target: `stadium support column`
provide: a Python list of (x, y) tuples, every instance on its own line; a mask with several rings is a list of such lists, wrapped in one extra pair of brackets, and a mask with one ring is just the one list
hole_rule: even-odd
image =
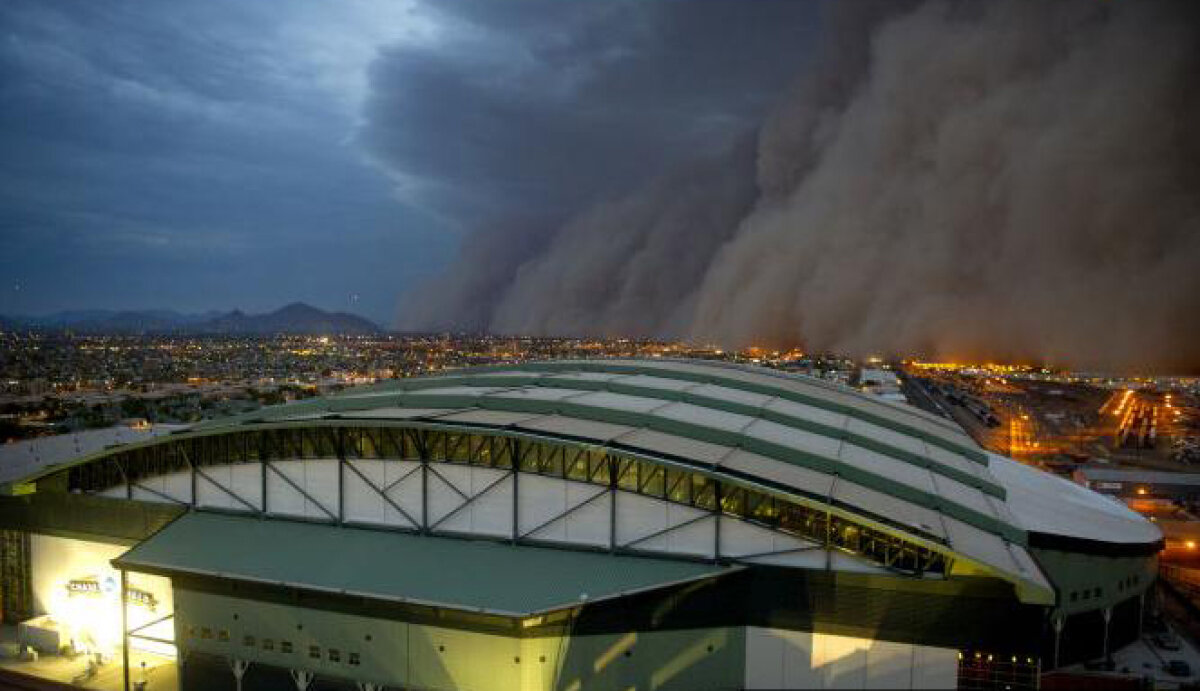
[(1144, 590), (1139, 593), (1138, 600), (1139, 603), (1138, 608), (1138, 614), (1137, 635), (1140, 640), (1143, 634), (1145, 598), (1146, 591)]
[(610, 499), (609, 516), (609, 533), (608, 540), (610, 553), (615, 553), (617, 546), (617, 530), (618, 514), (617, 510), (618, 492), (618, 475), (620, 466), (615, 457), (609, 454), (605, 460), (608, 466)]
[(720, 561), (721, 553), (721, 539), (722, 491), (722, 484), (719, 480), (714, 483), (715, 516), (714, 521), (714, 548), (713, 559), (715, 564)]
[(335, 447), (337, 455), (337, 474), (336, 478), (337, 486), (337, 522), (339, 526), (344, 524), (345, 520), (345, 466), (346, 462), (345, 443), (345, 435), (344, 428), (339, 427), (335, 429)]
[(1104, 622), (1104, 631), (1102, 657), (1107, 661), (1109, 658), (1109, 635), (1110, 623), (1112, 616), (1112, 606), (1107, 606), (1102, 611)]
[(520, 472), (520, 448), (516, 438), (506, 438), (506, 442), (509, 446), (509, 452), (512, 470), (512, 487), (511, 544), (516, 545), (520, 535), (520, 484), (519, 480)]
[(128, 579), (126, 569), (120, 569), (120, 587), (119, 598), (121, 615), (120, 620), (122, 639), (122, 656), (123, 690), (130, 691), (129, 656), (129, 642), (127, 608)]
[(1065, 617), (1060, 613), (1053, 616), (1053, 626), (1055, 634), (1054, 643), (1053, 669), (1059, 668), (1059, 655), (1061, 634), (1065, 625)]

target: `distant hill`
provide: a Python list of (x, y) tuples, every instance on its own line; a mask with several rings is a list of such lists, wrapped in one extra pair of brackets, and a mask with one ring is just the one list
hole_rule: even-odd
[(344, 312), (327, 312), (303, 303), (294, 303), (272, 312), (254, 315), (237, 310), (228, 313), (210, 312), (199, 314), (186, 314), (165, 310), (123, 311), (102, 310), (70, 311), (39, 317), (7, 317), (0, 314), (0, 329), (68, 330), (80, 333), (111, 334), (194, 334), (264, 335), (282, 333), (291, 334), (331, 334), (358, 335), (380, 333), (381, 327), (362, 317)]
[(360, 316), (342, 312), (327, 312), (303, 303), (293, 303), (273, 312), (260, 315), (248, 315), (237, 310), (196, 325), (207, 333), (252, 334), (290, 333), (299, 334), (337, 334), (356, 335), (378, 333), (381, 329), (374, 323)]

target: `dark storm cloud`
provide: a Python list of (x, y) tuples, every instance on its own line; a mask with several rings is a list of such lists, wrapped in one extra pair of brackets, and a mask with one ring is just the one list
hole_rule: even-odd
[(1030, 359), (1112, 369), (1200, 370), (1200, 129), (1200, 100), (1194, 87), (1200, 70), (1200, 27), (1195, 6), (1182, 2), (955, 3), (930, 1), (918, 5), (833, 3), (818, 59), (790, 64), (797, 83), (758, 127), (756, 171), (748, 173), (733, 154), (721, 169), (756, 185), (746, 201), (733, 178), (696, 173), (691, 179), (710, 192), (686, 194), (688, 176), (647, 184), (628, 197), (608, 199), (529, 241), (529, 235), (470, 292), (447, 289), (422, 295), (425, 314), (470, 314), (491, 330), (554, 333), (658, 333), (730, 344), (775, 343), (854, 352)]
[[(444, 31), (436, 45), (388, 48), (374, 61), (360, 141), (395, 178), (404, 198), (469, 231), (458, 261), (441, 277), (410, 292), (400, 308), (400, 325), (407, 327), (486, 327), (519, 265), (542, 250), (562, 222), (588, 205), (636, 190), (667, 170), (681, 166), (724, 186), (712, 194), (717, 217), (732, 221), (725, 210), (745, 202), (748, 177), (737, 180), (719, 170), (722, 164), (694, 164), (726, 149), (756, 126), (811, 51), (818, 19), (814, 4), (786, 2), (725, 2), (491, 3), (436, 3)], [(707, 193), (676, 176), (655, 186), (699, 199)], [(653, 225), (656, 221), (643, 202), (621, 206), (627, 221)], [(693, 243), (686, 265), (701, 268), (714, 241)], [(626, 302), (647, 294), (652, 282), (624, 293)], [(676, 290), (656, 295), (656, 300), (669, 300)], [(571, 235), (587, 234), (585, 221)]]
[(810, 43), (815, 19), (812, 5), (786, 2), (634, 2), (568, 3), (541, 1), (512, 3), (466, 2), (436, 3), (446, 34), (438, 45), (386, 49), (374, 63), (361, 140), (399, 180), (403, 190), (447, 216), (474, 227), (479, 213), (554, 217), (579, 208), (582, 203), (630, 190), (673, 163), (719, 150), (758, 119), (793, 73)]
[[(401, 5), (381, 11), (369, 2), (350, 3), (331, 16), (321, 3), (290, 3), (286, 8), (238, 2), (119, 3), (15, 2), (0, 5), (0, 180), (0, 273), (0, 313), (85, 307), (272, 308), (299, 298), (335, 308), (354, 307), (386, 319), (392, 314), (396, 284), (423, 274), (420, 263), (406, 260), (419, 247), (435, 260), (450, 244), (429, 220), (397, 203), (389, 185), (350, 141), (365, 81), (365, 68), (379, 44), (405, 38), (404, 22), (391, 22), (394, 32), (368, 30), (377, 14), (404, 19)], [(368, 295), (368, 304), (349, 305), (348, 294)]]

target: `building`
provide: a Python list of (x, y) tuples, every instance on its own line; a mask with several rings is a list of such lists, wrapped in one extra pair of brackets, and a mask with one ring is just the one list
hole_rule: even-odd
[(859, 370), (858, 383), (860, 390), (873, 394), (894, 402), (907, 403), (907, 399), (901, 389), (901, 383), (896, 373), (888, 369), (876, 368), (863, 368)]
[(953, 422), (817, 379), (722, 363), (654, 359), (559, 361), (471, 369), (395, 381), (192, 426), (119, 444), (59, 442), (56, 455), (7, 448), (0, 454), (3, 617), (25, 621), (25, 637), (124, 655), (135, 682), (144, 664), (194, 689), (370, 689), (698, 689), (860, 687), (936, 688), (1001, 680), (1011, 687), (1032, 686), (1039, 671), (1101, 655), (1136, 636), (1162, 537), (1156, 527), (1114, 500), (979, 449)]
[(1200, 501), (1200, 473), (1188, 473), (1114, 467), (1106, 465), (1089, 464), (1079, 467), (1074, 474), (1076, 481), (1095, 492), (1128, 498), (1156, 498), (1180, 501)]

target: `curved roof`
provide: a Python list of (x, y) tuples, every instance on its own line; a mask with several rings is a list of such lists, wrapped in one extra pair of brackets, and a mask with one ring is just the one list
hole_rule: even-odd
[[(919, 541), (945, 546), (961, 557), (1040, 591), (1050, 586), (1027, 551), (1030, 531), (1129, 543), (1150, 543), (1161, 539), (1153, 525), (1120, 507), (1100, 506), (1087, 490), (1066, 492), (1056, 479), (984, 452), (953, 423), (919, 410), (808, 377), (712, 361), (652, 359), (556, 361), (474, 368), (350, 389), (339, 394), (194, 425), (188, 434), (218, 434), (260, 424), (284, 424), (318, 420), (398, 424), (418, 423), (532, 435), (585, 443), (683, 465), (801, 500), (839, 507), (898, 528)], [(1058, 522), (1054, 503), (1080, 492), (1086, 494)]]

